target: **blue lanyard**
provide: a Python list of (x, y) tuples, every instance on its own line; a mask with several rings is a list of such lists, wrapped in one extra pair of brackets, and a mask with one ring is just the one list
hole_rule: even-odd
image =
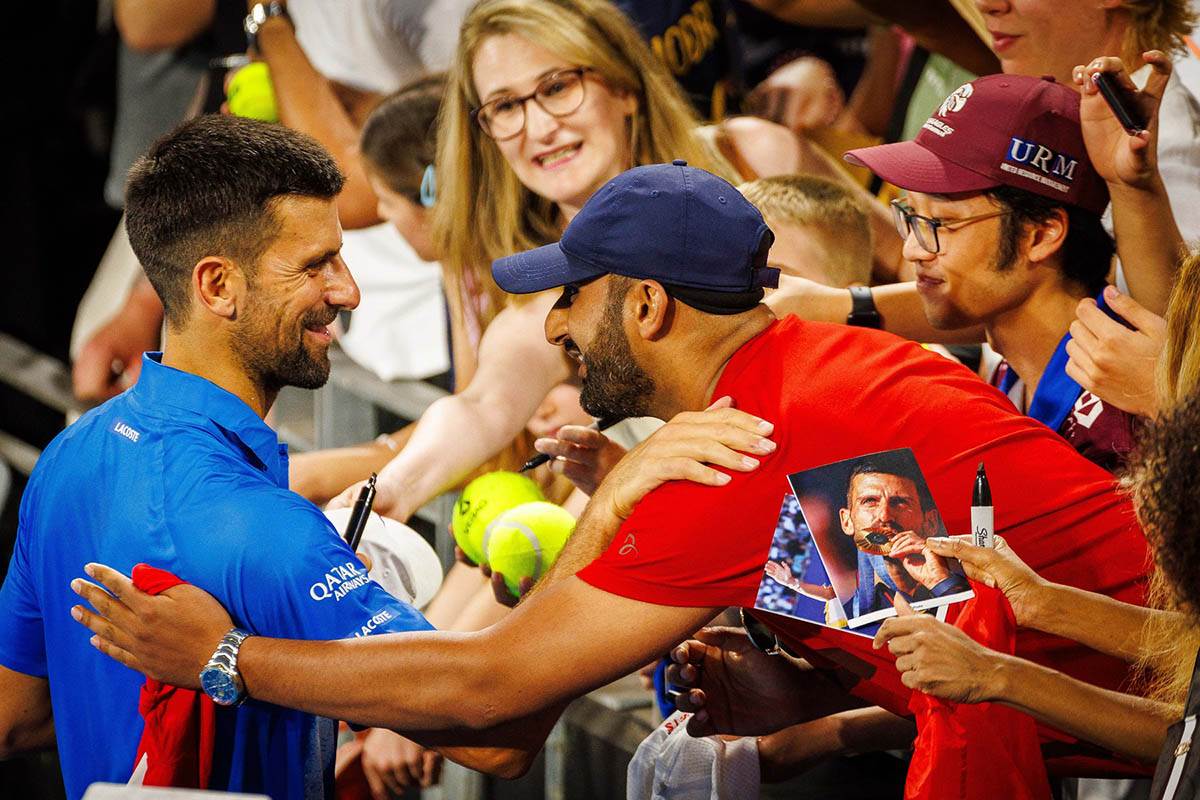
[[(1082, 387), (1066, 373), (1065, 369), (1069, 359), (1066, 349), (1071, 337), (1069, 331), (1061, 340), (1044, 371), (1028, 410), (1027, 415), (1041, 422), (1054, 431), (1059, 430), (1082, 392)], [(1005, 373), (1000, 388), (1007, 395), (1019, 378), (1011, 367)], [(1108, 307), (1101, 292), (1096, 298), (1097, 306), (1112, 318), (1128, 326), (1126, 322)]]

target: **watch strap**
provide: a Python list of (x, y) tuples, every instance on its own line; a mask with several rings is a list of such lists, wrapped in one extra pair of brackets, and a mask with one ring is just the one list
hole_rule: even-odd
[(240, 695), (235, 705), (240, 705), (247, 697), (244, 681), (241, 676), (237, 664), (240, 645), (253, 634), (239, 628), (234, 627), (223, 636), (210, 658), (203, 668), (202, 673), (207, 670), (216, 669), (230, 675), (238, 689)]
[(852, 309), (846, 320), (848, 325), (878, 329), (882, 329), (882, 319), (875, 305), (871, 288), (864, 286), (853, 286), (848, 288), (851, 295)]
[(247, 40), (247, 48), (254, 51), (258, 51), (258, 32), (262, 25), (269, 19), (273, 17), (283, 17), (290, 22), (290, 17), (284, 4), (278, 0), (270, 0), (270, 2), (261, 2), (252, 7), (244, 20), (243, 25)]

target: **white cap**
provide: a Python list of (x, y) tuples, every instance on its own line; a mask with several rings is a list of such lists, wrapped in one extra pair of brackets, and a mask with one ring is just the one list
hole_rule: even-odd
[[(420, 608), (429, 602), (439, 589), (443, 578), (441, 562), (430, 544), (418, 533), (402, 523), (372, 512), (369, 517), (358, 549), (367, 555), (373, 563), (368, 576), (398, 599)], [(349, 520), (352, 509), (347, 507), (324, 512), (339, 534), (343, 533)]]

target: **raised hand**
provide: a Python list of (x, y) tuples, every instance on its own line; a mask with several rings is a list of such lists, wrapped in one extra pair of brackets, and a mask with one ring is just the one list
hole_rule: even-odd
[(1128, 413), (1152, 418), (1159, 411), (1155, 381), (1156, 364), (1166, 341), (1166, 321), (1111, 285), (1105, 288), (1105, 300), (1114, 311), (1133, 326), (1132, 330), (1101, 311), (1094, 300), (1085, 297), (1077, 306), (1077, 318), (1070, 326), (1071, 339), (1067, 343), (1068, 361), (1065, 372), (1085, 389), (1102, 400)]
[[(1120, 184), (1139, 189), (1149, 188), (1158, 178), (1156, 153), (1159, 106), (1172, 69), (1170, 60), (1162, 51), (1152, 50), (1141, 54), (1144, 62), (1152, 65), (1152, 71), (1144, 89), (1138, 90), (1130, 78), (1121, 59), (1114, 57), (1102, 57), (1073, 69), (1072, 76), (1082, 95), (1080, 110), (1082, 131), (1089, 158), (1098, 174), (1110, 184)], [(1108, 106), (1095, 82), (1097, 73), (1112, 73), (1147, 121), (1146, 130), (1133, 134), (1127, 133)]]

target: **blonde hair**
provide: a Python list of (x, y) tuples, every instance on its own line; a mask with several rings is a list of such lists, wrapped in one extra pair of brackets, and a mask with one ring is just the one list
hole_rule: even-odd
[(1180, 53), (1185, 49), (1185, 38), (1196, 25), (1196, 15), (1192, 9), (1190, 0), (1124, 0), (1120, 8), (1129, 14), (1130, 22), (1123, 45), (1125, 52), (1120, 55), (1131, 72), (1142, 65), (1141, 54), (1147, 50), (1158, 49), (1169, 55)]
[[(1193, 663), (1200, 644), (1200, 609), (1186, 607), (1159, 567), (1151, 572), (1147, 606), (1177, 614), (1154, 616), (1144, 632), (1138, 668), (1142, 687), (1155, 699), (1183, 707), (1191, 680)], [(1158, 364), (1157, 385), (1160, 407), (1168, 414), (1200, 389), (1200, 341), (1194, 334), (1200, 321), (1200, 252), (1193, 252), (1183, 258), (1168, 305), (1166, 342)], [(1141, 515), (1141, 510), (1156, 503), (1150, 484), (1157, 464), (1144, 457), (1125, 482), (1134, 495), (1143, 526), (1150, 522)], [(1153, 531), (1146, 531), (1154, 541)]]
[(826, 258), (820, 267), (830, 285), (844, 287), (857, 283), (869, 283), (872, 266), (872, 235), (866, 209), (848, 189), (833, 181), (812, 175), (791, 175), (762, 178), (742, 184), (738, 189), (760, 212), (769, 223), (786, 224), (805, 227), (820, 233)]
[(1200, 328), (1200, 250), (1183, 257), (1170, 297), (1166, 314), (1167, 328), (1164, 350), (1158, 362), (1157, 387), (1160, 404), (1163, 408), (1175, 406), (1180, 400), (1200, 387), (1200, 338), (1195, 334)]
[(494, 284), (489, 265), (496, 258), (557, 241), (561, 233), (556, 205), (521, 185), (494, 142), (471, 120), (471, 110), (479, 105), (471, 65), (479, 45), (490, 36), (517, 34), (578, 66), (592, 68), (612, 90), (632, 92), (639, 104), (629, 124), (633, 166), (679, 159), (726, 176), (731, 172), (725, 162), (694, 133), (700, 123), (675, 81), (622, 12), (606, 0), (484, 0), (473, 7), (464, 20), (439, 119), (437, 164), (438, 196), (434, 217), (434, 242), (442, 254), (449, 294), (465, 299), (474, 296), (487, 301), (478, 314), (484, 327), (511, 299)]

